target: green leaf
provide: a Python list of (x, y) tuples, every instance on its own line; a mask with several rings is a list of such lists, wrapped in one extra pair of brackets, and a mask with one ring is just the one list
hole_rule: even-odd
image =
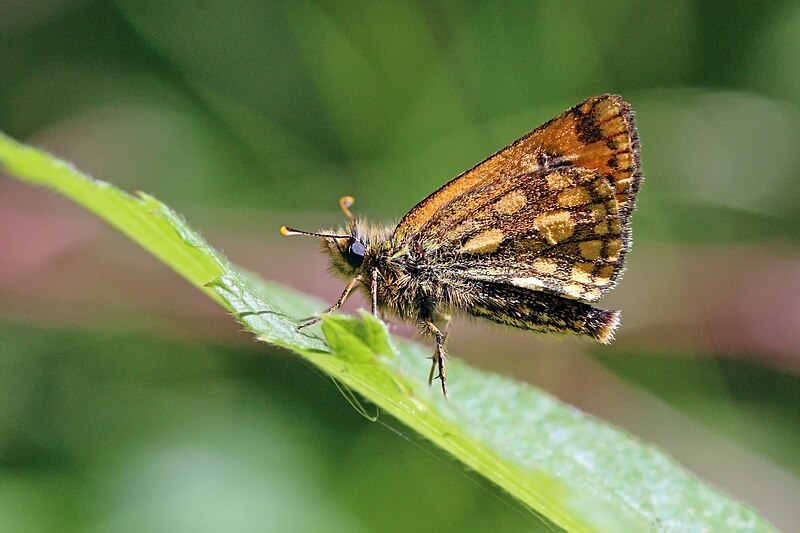
[(70, 165), (0, 134), (0, 165), (19, 179), (55, 189), (103, 219), (167, 264), (233, 314), (261, 340), (291, 350), (427, 438), (555, 524), (571, 531), (773, 531), (770, 525), (749, 508), (730, 499), (698, 480), (661, 452), (529, 386), (471, 368), (455, 359), (448, 364), (451, 399), (445, 401), (438, 388), (426, 384), (432, 348), (389, 337), (384, 324), (371, 316), (325, 316), (320, 326), (297, 331), (297, 322), (325, 305), (284, 287), (260, 280), (230, 264), (225, 257), (207, 244), (179, 215), (152, 197), (141, 193), (133, 196), (83, 174)]

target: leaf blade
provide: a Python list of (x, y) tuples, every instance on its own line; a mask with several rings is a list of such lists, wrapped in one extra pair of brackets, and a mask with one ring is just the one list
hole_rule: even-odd
[(322, 322), (323, 340), (314, 329), (298, 331), (294, 325), (308, 310), (322, 308), (318, 303), (288, 289), (260, 281), (233, 266), (168, 207), (145, 193), (135, 197), (87, 175), (38, 149), (25, 146), (0, 133), (0, 162), (11, 174), (27, 182), (52, 188), (93, 212), (160, 259), (233, 314), (261, 340), (292, 350), (337, 380), (356, 391), (558, 525), (571, 531), (685, 531), (689, 530), (772, 531), (771, 526), (749, 508), (725, 497), (693, 477), (661, 452), (562, 403), (539, 390), (504, 378), (475, 370), (454, 359), (449, 366), (452, 399), (448, 402), (426, 385), (428, 349), (406, 341), (392, 341), (383, 324), (371, 317), (325, 316)]

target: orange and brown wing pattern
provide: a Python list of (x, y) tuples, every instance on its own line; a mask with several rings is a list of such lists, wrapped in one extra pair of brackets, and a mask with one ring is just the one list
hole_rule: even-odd
[[(487, 201), (459, 222), (444, 229), (449, 238), (449, 246), (423, 249), (428, 254), (435, 254), (437, 263), (447, 270), (456, 270), (461, 278), (511, 285), (530, 290), (542, 290), (589, 302), (595, 301), (612, 286), (623, 265), (626, 241), (615, 191), (608, 179), (595, 171), (578, 167), (564, 167), (548, 171), (518, 176), (513, 180), (514, 186)], [(438, 238), (434, 233), (433, 242)]]
[(430, 261), (462, 278), (512, 285), (524, 289), (545, 291), (588, 302), (594, 302), (613, 285), (623, 266), (624, 256), (630, 245), (630, 216), (641, 176), (639, 167), (637, 134), (629, 106), (617, 96), (606, 95), (587, 100), (545, 124), (447, 184), (421, 202), (400, 222), (393, 235), (393, 245), (398, 254), (411, 253), (420, 261)]
[(563, 166), (575, 166), (595, 171), (607, 178), (614, 189), (620, 218), (625, 225), (634, 206), (635, 198), (641, 176), (638, 152), (638, 138), (630, 106), (617, 95), (603, 95), (586, 100), (544, 124), (444, 185), (413, 208), (399, 223), (392, 239), (396, 247), (408, 239), (451, 224), (453, 219), (462, 215), (460, 204), (479, 204), (480, 200), (469, 200), (464, 197), (506, 186), (505, 181), (520, 176)]

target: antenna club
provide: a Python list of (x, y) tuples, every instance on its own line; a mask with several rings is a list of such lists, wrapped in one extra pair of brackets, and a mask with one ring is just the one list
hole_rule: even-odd
[(347, 195), (340, 198), (339, 203), (341, 209), (348, 218), (353, 219), (354, 217), (352, 213), (349, 209), (355, 202), (355, 199), (351, 196)]
[(285, 226), (282, 226), (280, 229), (280, 234), (283, 236), (290, 236), (292, 233), (290, 229)]

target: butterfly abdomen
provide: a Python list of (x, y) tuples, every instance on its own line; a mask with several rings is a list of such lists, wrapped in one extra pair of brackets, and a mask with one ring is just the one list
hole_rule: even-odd
[(604, 344), (610, 343), (619, 324), (620, 311), (598, 309), (584, 302), (559, 296), (545, 291), (528, 291), (506, 284), (485, 282), (480, 285), (475, 302), (467, 308), (467, 312), (474, 316), (488, 319), (498, 323), (523, 329), (549, 333), (575, 334), (588, 336)]

